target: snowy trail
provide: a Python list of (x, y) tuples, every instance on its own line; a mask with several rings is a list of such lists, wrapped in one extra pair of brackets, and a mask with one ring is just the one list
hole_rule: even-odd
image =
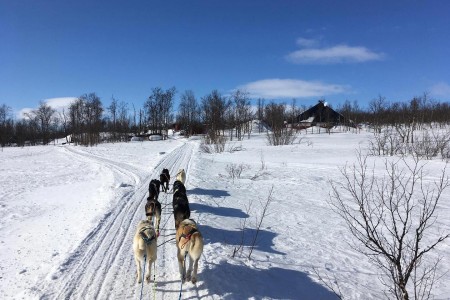
[[(172, 183), (178, 168), (184, 168), (188, 174), (189, 165), (195, 144), (187, 142), (164, 157), (149, 174), (142, 174), (126, 164), (112, 161), (108, 159), (72, 149), (68, 150), (75, 156), (101, 164), (113, 170), (116, 176), (115, 181), (123, 180), (136, 186), (125, 193), (116, 195), (119, 199), (114, 207), (104, 215), (99, 223), (84, 239), (79, 246), (75, 249), (58, 269), (50, 274), (37, 290), (41, 299), (135, 299), (139, 297), (141, 286), (136, 283), (136, 273), (132, 250), (132, 240), (138, 221), (145, 218), (144, 207), (148, 191), (148, 182), (154, 178), (158, 178), (162, 168), (169, 168)], [(156, 299), (178, 299), (180, 284), (176, 254), (176, 248), (173, 239), (175, 233), (171, 208), (172, 194), (160, 193), (160, 200), (164, 209), (161, 224), (161, 235), (158, 240), (158, 256), (156, 270)], [(153, 293), (153, 282), (144, 285), (144, 293), (147, 297)], [(185, 283), (183, 297), (197, 296), (197, 291), (186, 290)]]

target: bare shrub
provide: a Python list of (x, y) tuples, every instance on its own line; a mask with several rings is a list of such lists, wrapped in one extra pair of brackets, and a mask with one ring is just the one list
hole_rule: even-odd
[(225, 169), (228, 174), (229, 178), (231, 178), (234, 183), (234, 181), (235, 179), (240, 178), (243, 171), (251, 168), (250, 167), (250, 166), (246, 164), (239, 164), (230, 163), (232, 164), (227, 164)]
[(401, 139), (397, 132), (389, 128), (381, 129), (374, 134), (374, 139), (369, 142), (370, 146), (369, 147), (369, 153), (375, 156), (388, 155), (392, 156), (394, 155), (403, 153), (402, 148), (402, 144)]
[(225, 136), (218, 136), (215, 141), (214, 144), (214, 149), (216, 153), (220, 153), (224, 152), (226, 143), (227, 140)]
[(261, 214), (259, 217), (260, 218), (256, 217), (256, 232), (253, 238), (250, 248), (248, 259), (250, 259), (255, 246), (256, 246), (259, 233), (261, 229), (262, 223), (265, 217), (267, 216), (268, 212), (268, 208), (273, 199), (272, 194), (273, 196), (273, 191), (274, 187), (272, 186), (269, 192), (269, 194), (265, 202), (261, 202), (261, 206), (263, 207)]
[(255, 180), (259, 178), (260, 177), (270, 174), (270, 173), (266, 171), (267, 168), (262, 151), (261, 151), (260, 155), (260, 159), (261, 163), (260, 168), (255, 175), (254, 175), (249, 179), (254, 180)]
[(411, 145), (411, 153), (419, 158), (432, 159), (440, 154), (444, 159), (445, 150), (448, 146), (450, 142), (450, 132), (439, 133), (438, 131), (434, 130), (427, 130), (423, 131), (421, 136), (415, 136), (415, 143)]
[[(247, 258), (250, 259), (253, 251), (258, 241), (258, 236), (261, 230), (262, 224), (265, 218), (268, 214), (268, 210), (269, 206), (273, 199), (273, 191), (274, 187), (272, 186), (267, 197), (265, 201), (260, 200), (260, 202), (262, 209), (261, 215), (257, 216), (256, 217), (255, 229), (255, 233), (252, 239), (251, 243), (249, 247), (249, 252)], [(246, 225), (247, 219), (244, 219), (240, 225), (241, 235), (240, 244), (236, 247), (233, 248), (232, 257), (235, 257), (236, 255), (241, 256), (244, 248), (245, 234), (246, 229), (247, 229)], [(248, 206), (246, 206), (246, 214), (249, 215), (253, 202), (253, 200), (250, 200)]]
[(262, 151), (260, 153), (260, 159), (261, 165), (260, 170), (265, 170), (267, 167), (264, 159), (264, 155)]
[(450, 162), (450, 143), (448, 144), (443, 148), (441, 153), (442, 159), (446, 161), (446, 162)]
[(375, 134), (373, 140), (369, 141), (369, 153), (376, 156), (387, 155), (393, 156), (396, 155), (412, 155), (418, 158), (431, 159), (440, 155), (444, 160), (447, 153), (446, 149), (450, 143), (450, 132), (444, 132), (431, 129), (429, 130), (424, 130), (419, 134), (414, 134), (413, 138), (410, 138), (415, 142), (408, 142), (409, 139), (407, 139), (391, 128), (383, 128)]
[[(232, 255), (233, 259), (238, 253), (241, 257), (244, 246), (245, 236), (245, 230), (247, 229), (246, 224), (248, 218), (244, 218), (244, 219), (240, 221), (240, 231), (241, 229), (240, 244), (236, 247), (234, 247)], [(251, 207), (252, 207), (253, 200), (251, 199), (250, 198), (249, 203), (246, 207), (245, 205), (246, 210), (246, 214), (249, 215)]]
[(200, 151), (204, 153), (220, 153), (224, 152), (226, 143), (227, 140), (225, 136), (215, 135), (206, 135), (202, 140), (200, 147)]
[(232, 153), (240, 151), (242, 151), (245, 149), (241, 146), (243, 145), (238, 145), (232, 144), (234, 145), (229, 145), (228, 150), (227, 148), (227, 152)]
[(209, 154), (213, 153), (213, 149), (212, 146), (202, 142), (203, 143), (201, 143), (199, 148), (202, 153), (206, 153)]
[(424, 178), (423, 166), (416, 158), (412, 164), (408, 164), (404, 159), (393, 162), (385, 161), (385, 175), (381, 178), (376, 178), (374, 170), (368, 171), (367, 157), (358, 152), (357, 163), (349, 168), (342, 168), (341, 173), (344, 178), (344, 182), (332, 182), (332, 192), (329, 203), (335, 212), (341, 216), (355, 239), (355, 249), (368, 257), (383, 272), (382, 283), (387, 287), (387, 292), (397, 299), (407, 300), (420, 291), (420, 295), (429, 295), (437, 278), (434, 276), (438, 262), (430, 265), (426, 264), (425, 255), (450, 236), (450, 234), (439, 235), (433, 227), (436, 221), (436, 208), (443, 192), (449, 185), (449, 179), (445, 173), (445, 167), (437, 182), (427, 184)]
[(341, 289), (338, 281), (335, 275), (334, 274), (333, 279), (331, 278), (327, 275), (322, 276), (320, 272), (319, 272), (317, 268), (313, 267), (313, 272), (321, 283), (335, 294), (337, 298), (343, 300), (344, 298), (342, 295)]
[(374, 137), (373, 139), (369, 141), (369, 153), (372, 155), (376, 156), (385, 155), (387, 152), (387, 134), (384, 133), (386, 132), (380, 130), (375, 132)]
[(281, 129), (276, 129), (267, 132), (267, 140), (269, 145), (277, 146), (282, 145), (290, 145), (294, 143), (297, 137), (297, 133), (294, 129), (290, 128), (279, 128)]

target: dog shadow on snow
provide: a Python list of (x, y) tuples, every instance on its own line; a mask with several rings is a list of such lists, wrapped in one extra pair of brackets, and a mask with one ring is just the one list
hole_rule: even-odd
[(261, 269), (253, 268), (243, 265), (233, 265), (224, 260), (218, 264), (210, 263), (204, 263), (204, 268), (200, 273), (200, 280), (198, 286), (199, 290), (204, 289), (208, 289), (208, 297), (213, 296), (218, 296), (222, 299), (281, 299), (324, 300), (334, 300), (339, 298), (335, 294), (318, 283), (312, 281), (306, 273), (295, 270), (274, 267), (266, 269)]
[(187, 191), (188, 195), (192, 195), (209, 196), (216, 198), (226, 197), (230, 196), (229, 192), (222, 190), (203, 189), (201, 188), (195, 188)]
[[(206, 225), (200, 225), (200, 229), (202, 233), (205, 243), (224, 243), (230, 245), (234, 245), (238, 246), (242, 244), (244, 247), (248, 247), (252, 245), (255, 236), (257, 232), (257, 229), (247, 228), (243, 229), (245, 230), (235, 229), (237, 230), (221, 229), (216, 228)], [(264, 252), (283, 255), (284, 253), (273, 249), (274, 244), (273, 239), (278, 235), (273, 232), (261, 229), (258, 233), (257, 239), (255, 244), (254, 249)]]
[(189, 204), (191, 211), (196, 211), (208, 213), (213, 214), (219, 216), (231, 217), (242, 218), (248, 218), (249, 216), (248, 214), (239, 209), (227, 207), (215, 207), (199, 203), (191, 203)]

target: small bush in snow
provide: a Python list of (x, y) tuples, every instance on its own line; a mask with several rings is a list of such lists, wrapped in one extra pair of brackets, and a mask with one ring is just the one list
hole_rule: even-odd
[(226, 168), (225, 169), (229, 176), (233, 181), (233, 183), (236, 178), (240, 178), (243, 171), (251, 168), (249, 167), (251, 166), (244, 164), (240, 164), (238, 165), (233, 163), (231, 164), (227, 164)]
[(279, 128), (281, 129), (276, 129), (270, 132), (268, 130), (267, 135), (267, 140), (269, 145), (277, 146), (282, 145), (290, 145), (294, 143), (297, 137), (296, 131), (291, 128)]

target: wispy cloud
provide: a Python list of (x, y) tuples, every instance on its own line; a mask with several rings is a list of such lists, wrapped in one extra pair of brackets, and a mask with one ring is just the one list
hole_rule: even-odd
[(31, 108), (23, 108), (17, 112), (16, 117), (16, 118), (21, 119), (22, 119), (26, 118), (27, 114), (29, 114), (35, 109)]
[(379, 53), (372, 51), (365, 47), (360, 46), (356, 47), (350, 46), (343, 44), (330, 47), (317, 47), (319, 41), (311, 39), (301, 38), (297, 39), (297, 43), (302, 49), (293, 52), (286, 55), (286, 59), (292, 63), (301, 64), (324, 64), (347, 63), (357, 63), (371, 61), (382, 60), (386, 56), (382, 53)]
[(46, 99), (42, 102), (44, 102), (51, 107), (57, 110), (64, 108), (68, 108), (72, 102), (76, 100), (78, 98), (74, 97), (61, 97), (59, 98), (54, 98)]
[(308, 81), (293, 79), (266, 79), (248, 83), (238, 87), (239, 89), (247, 91), (252, 98), (263, 98), (274, 99), (293, 98), (316, 97), (322, 97), (328, 95), (339, 94), (349, 92), (351, 87), (337, 84), (329, 84), (318, 81)]
[(317, 46), (319, 43), (319, 41), (315, 39), (299, 38), (298, 38), (296, 42), (298, 46), (302, 47), (306, 47), (307, 48)]
[[(71, 103), (77, 99), (76, 97), (60, 97), (58, 98), (51, 98), (42, 100), (42, 102), (48, 105), (54, 109), (58, 112), (62, 112), (63, 109), (67, 110)], [(20, 119), (26, 118), (26, 115), (31, 113), (32, 111), (37, 109), (37, 107), (35, 108), (23, 108), (17, 112), (16, 117)]]
[(450, 98), (450, 85), (444, 82), (439, 82), (431, 87), (430, 91), (431, 95), (437, 97), (441, 97)]

